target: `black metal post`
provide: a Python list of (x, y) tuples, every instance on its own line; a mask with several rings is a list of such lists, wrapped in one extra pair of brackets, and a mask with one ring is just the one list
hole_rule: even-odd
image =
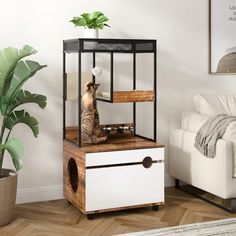
[(156, 95), (157, 91), (157, 60), (156, 56), (157, 58), (156, 45), (156, 41), (154, 41), (154, 69), (154, 100), (155, 98), (154, 103), (154, 136), (153, 134), (154, 138), (155, 143), (157, 140), (157, 93)]
[[(136, 90), (136, 54), (134, 51), (133, 56), (133, 90)], [(133, 102), (133, 123), (134, 131), (134, 135), (136, 135), (136, 102)]]
[(114, 78), (113, 74), (114, 75), (113, 71), (114, 67), (114, 62), (113, 64), (114, 60), (113, 52), (111, 52), (111, 56), (110, 61), (111, 65), (110, 63), (110, 74), (111, 72), (110, 77), (110, 97), (111, 95), (110, 99), (112, 103), (113, 101), (113, 78), (114, 80), (113, 76)]
[[(96, 65), (96, 59), (95, 52), (93, 52), (93, 69)], [(95, 77), (96, 76), (92, 75), (92, 82), (95, 83)]]
[(65, 129), (66, 123), (65, 119), (66, 121), (66, 107), (67, 91), (67, 83), (66, 66), (66, 55), (64, 49), (64, 41), (63, 44), (63, 140), (64, 140), (66, 136), (65, 134), (66, 130)]
[(81, 75), (81, 53), (79, 50), (78, 57), (78, 144), (80, 148), (81, 146), (81, 115), (82, 111), (81, 106), (81, 78), (82, 80)]
[(175, 179), (175, 188), (180, 189), (180, 181), (177, 179)]

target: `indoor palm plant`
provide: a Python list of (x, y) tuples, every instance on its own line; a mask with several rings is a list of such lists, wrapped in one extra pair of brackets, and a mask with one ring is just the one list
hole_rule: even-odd
[[(46, 108), (46, 97), (42, 95), (34, 94), (22, 89), (23, 84), (30, 78), (35, 75), (36, 72), (45, 67), (45, 65), (41, 65), (37, 62), (30, 60), (21, 60), (24, 58), (37, 52), (30, 46), (26, 45), (22, 49), (18, 49), (10, 47), (4, 49), (0, 51), (0, 108), (2, 119), (0, 125), (1, 125), (0, 136), (0, 226), (6, 224), (10, 221), (14, 211), (16, 194), (17, 178), (17, 172), (22, 168), (23, 150), (23, 145), (19, 139), (14, 137), (9, 137), (14, 126), (20, 123), (23, 123), (29, 127), (32, 131), (34, 136), (37, 137), (39, 132), (39, 128), (37, 120), (23, 109), (19, 109), (19, 106), (28, 103), (35, 103), (41, 108)], [(3, 162), (5, 151), (9, 153), (12, 159), (16, 171), (3, 168)]]
[(99, 29), (103, 29), (105, 27), (111, 27), (106, 23), (109, 19), (101, 12), (99, 11), (95, 11), (91, 13), (84, 13), (79, 16), (81, 17), (75, 17), (69, 22), (71, 22), (77, 27), (84, 27), (84, 37), (87, 38), (98, 38), (98, 31)]

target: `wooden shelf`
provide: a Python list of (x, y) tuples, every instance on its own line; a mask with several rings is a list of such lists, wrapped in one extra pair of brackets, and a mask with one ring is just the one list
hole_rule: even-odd
[[(85, 153), (91, 153), (102, 152), (115, 151), (128, 150), (139, 149), (152, 148), (163, 147), (165, 146), (146, 139), (130, 134), (131, 135), (127, 135), (121, 136), (117, 138), (113, 137), (114, 138), (110, 138), (105, 142), (98, 144), (82, 144), (82, 146), (79, 150)], [(66, 139), (64, 142), (68, 143), (69, 142), (73, 142), (76, 147), (78, 143), (78, 127), (67, 127), (66, 130)]]
[(138, 102), (151, 102), (155, 101), (155, 92), (152, 90), (145, 90), (147, 91), (141, 90), (136, 90), (134, 91), (115, 91), (114, 90), (112, 100), (111, 97), (99, 95), (97, 96), (97, 100), (105, 101), (106, 102), (119, 103)]

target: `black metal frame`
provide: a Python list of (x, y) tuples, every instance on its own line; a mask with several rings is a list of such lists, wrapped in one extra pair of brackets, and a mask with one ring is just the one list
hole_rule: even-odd
[[(66, 53), (78, 53), (78, 127), (79, 125), (78, 134), (78, 146), (81, 147), (81, 105), (81, 75), (82, 53), (92, 53), (93, 57), (93, 67), (97, 66), (96, 65), (96, 53), (110, 53), (110, 99), (97, 98), (97, 100), (107, 102), (113, 103), (114, 77), (114, 53), (129, 53), (133, 54), (133, 90), (137, 89), (136, 88), (136, 53), (153, 53), (154, 72), (153, 85), (155, 96), (153, 104), (154, 115), (153, 120), (154, 124), (153, 125), (153, 139), (141, 136), (136, 134), (136, 102), (133, 102), (133, 113), (134, 135), (144, 138), (148, 140), (157, 141), (157, 123), (156, 125), (157, 117), (157, 98), (156, 94), (157, 88), (157, 59), (156, 40), (136, 39), (95, 39), (81, 38), (79, 39), (72, 39), (63, 41), (63, 139), (67, 139), (65, 134), (66, 130), (65, 124), (66, 116), (67, 83), (66, 62)], [(86, 42), (87, 44), (91, 43), (93, 48), (86, 48)], [(92, 76), (92, 81), (95, 82), (95, 76)]]
[(65, 104), (67, 97), (67, 83), (66, 66), (65, 62), (66, 60), (66, 56), (64, 48), (64, 43), (63, 46), (63, 141), (65, 138), (65, 131), (66, 133), (65, 129), (66, 121), (65, 123), (66, 111), (66, 102)]

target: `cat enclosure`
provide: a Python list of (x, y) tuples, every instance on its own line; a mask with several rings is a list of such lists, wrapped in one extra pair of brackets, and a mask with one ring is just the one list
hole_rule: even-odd
[[(103, 54), (107, 54), (107, 59), (102, 61), (108, 71), (107, 86), (106, 91), (102, 91), (96, 95), (96, 100), (100, 103), (114, 103), (123, 104), (130, 103), (131, 105), (132, 115), (131, 122), (124, 122), (116, 124), (112, 123), (101, 124), (101, 128), (107, 133), (109, 139), (100, 146), (113, 143), (116, 144), (116, 138), (120, 139), (124, 138), (123, 145), (123, 149), (128, 140), (146, 140), (156, 142), (157, 136), (156, 130), (157, 128), (157, 97), (156, 93), (157, 87), (157, 63), (156, 40), (136, 39), (89, 39), (82, 38), (78, 39), (63, 40), (63, 139), (71, 142), (81, 147), (86, 147), (81, 141), (81, 116), (82, 110), (81, 103), (81, 99), (83, 92), (82, 82), (83, 78), (82, 64), (84, 63), (89, 64), (87, 60), (83, 61), (83, 55), (89, 55), (91, 64), (90, 71), (97, 66), (98, 57)], [(76, 111), (77, 121), (75, 125), (66, 124), (67, 116), (68, 84), (69, 80), (68, 76), (67, 57), (70, 54), (77, 54), (76, 66), (77, 68), (76, 77), (77, 83), (71, 86), (72, 89), (77, 90), (77, 94), (75, 97), (77, 109)], [(116, 88), (116, 80), (118, 80), (114, 75), (116, 68), (113, 67), (116, 59), (116, 55), (122, 55), (130, 54), (131, 63), (131, 69), (128, 66), (128, 62), (122, 64), (122, 60), (119, 61), (122, 67), (121, 73), (125, 73), (126, 70), (131, 70), (130, 83), (131, 85), (130, 89), (121, 90)], [(137, 89), (138, 77), (137, 70), (143, 67), (143, 63), (137, 63), (137, 56), (141, 54), (148, 54), (151, 58), (148, 65), (144, 65), (146, 70), (152, 72), (150, 84), (151, 84), (152, 88), (146, 89)], [(143, 116), (148, 115), (141, 121), (137, 119), (139, 113), (138, 111), (139, 107), (137, 105), (140, 103), (151, 103), (152, 115), (150, 116), (145, 112), (141, 112)], [(147, 123), (145, 124), (152, 127), (152, 134), (148, 136), (143, 134), (137, 128), (140, 123)], [(91, 73), (90, 76), (90, 81), (96, 83), (99, 78)], [(145, 78), (140, 84), (146, 85)], [(145, 76), (144, 69), (140, 72)], [(146, 80), (150, 79), (146, 75)], [(102, 110), (98, 111), (102, 114)], [(126, 83), (126, 81), (120, 83)]]

